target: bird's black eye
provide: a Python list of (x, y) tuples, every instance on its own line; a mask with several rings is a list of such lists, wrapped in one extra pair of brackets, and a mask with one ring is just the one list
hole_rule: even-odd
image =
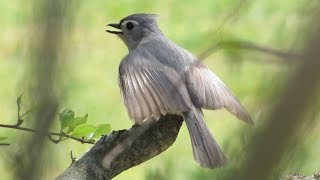
[(126, 27), (128, 30), (132, 30), (134, 28), (134, 24), (132, 22), (128, 22), (126, 25)]

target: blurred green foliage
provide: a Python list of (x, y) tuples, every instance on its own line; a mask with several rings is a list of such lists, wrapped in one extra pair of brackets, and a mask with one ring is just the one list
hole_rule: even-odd
[[(89, 113), (90, 117), (87, 122), (98, 128), (111, 128), (101, 124), (111, 124), (112, 129), (120, 129), (129, 128), (132, 124), (123, 105), (117, 82), (118, 70), (118, 65), (121, 59), (127, 52), (125, 45), (116, 37), (105, 33), (105, 24), (113, 22), (117, 22), (122, 18), (133, 13), (143, 12), (158, 14), (159, 25), (165, 34), (173, 41), (197, 55), (217, 42), (226, 39), (238, 39), (284, 50), (294, 50), (300, 48), (304, 39), (303, 29), (309, 24), (308, 20), (319, 1), (285, 0), (281, 1), (275, 0), (237, 1), (232, 0), (216, 1), (207, 0), (199, 1), (187, 0), (183, 1), (173, 0), (165, 1), (159, 0), (149, 1), (145, 0), (139, 1), (128, 0), (108, 1), (99, 0), (93, 1), (78, 0), (80, 9), (76, 14), (76, 21), (72, 30), (72, 35), (65, 45), (68, 49), (67, 62), (62, 62), (66, 67), (60, 71), (62, 79), (62, 88), (66, 91), (60, 106), (62, 110), (68, 106), (81, 114)], [(252, 127), (241, 122), (224, 110), (214, 111), (204, 111), (209, 127), (229, 159), (228, 166), (213, 170), (204, 169), (194, 162), (188, 133), (186, 127), (182, 127), (180, 134), (174, 145), (162, 154), (143, 164), (124, 172), (114, 179), (120, 180), (129, 178), (133, 180), (150, 179), (184, 179), (213, 179), (221, 176), (234, 168), (239, 168), (240, 162), (246, 150), (246, 143), (250, 134), (257, 128), (263, 124), (263, 120), (269, 109), (277, 99), (274, 94), (280, 91), (282, 83), (294, 68), (290, 62), (285, 64), (272, 56), (248, 51), (240, 51), (231, 48), (212, 54), (203, 62), (222, 78), (247, 108), (256, 122), (256, 126)], [(23, 0), (13, 0), (4, 2), (0, 9), (0, 24), (1, 28), (0, 37), (0, 104), (1, 124), (14, 124), (16, 120), (16, 105), (14, 101), (18, 96), (26, 91), (26, 80), (24, 74), (28, 65), (28, 42), (32, 40), (29, 35), (31, 31), (37, 28), (32, 26), (33, 4)], [(307, 175), (319, 170), (320, 164), (318, 157), (320, 145), (316, 132), (320, 124), (303, 137), (303, 143), (295, 144), (295, 151), (289, 152), (287, 159), (283, 164), (289, 172), (299, 172)], [(57, 145), (48, 143), (45, 155), (55, 158), (42, 164), (46, 167), (43, 179), (50, 179), (56, 176), (69, 166), (70, 162), (69, 150), (73, 150), (75, 156), (81, 156), (91, 146), (72, 141), (65, 141)], [(2, 179), (11, 179), (10, 170), (10, 165), (16, 163), (6, 154), (19, 150), (19, 139), (30, 134), (0, 128), (0, 137), (8, 137), (7, 141), (11, 143), (11, 147), (0, 147), (0, 171)], [(52, 129), (60, 131), (58, 121)], [(312, 118), (319, 118), (319, 114), (316, 109)]]

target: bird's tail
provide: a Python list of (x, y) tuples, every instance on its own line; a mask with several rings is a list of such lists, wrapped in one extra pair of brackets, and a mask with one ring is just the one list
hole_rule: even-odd
[(190, 135), (193, 151), (194, 159), (203, 167), (209, 168), (213, 168), (221, 166), (225, 164), (227, 160), (224, 154), (217, 143), (214, 139), (210, 131), (205, 123), (203, 114), (202, 114), (201, 110), (194, 107), (190, 111), (182, 113), (187, 126)]

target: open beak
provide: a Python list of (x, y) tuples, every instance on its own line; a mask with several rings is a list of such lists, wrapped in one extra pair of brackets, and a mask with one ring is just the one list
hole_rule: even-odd
[[(117, 29), (121, 30), (120, 24), (112, 23), (107, 25), (108, 26), (110, 26)], [(122, 34), (122, 31), (115, 31), (111, 30), (107, 30), (105, 31), (113, 34)]]

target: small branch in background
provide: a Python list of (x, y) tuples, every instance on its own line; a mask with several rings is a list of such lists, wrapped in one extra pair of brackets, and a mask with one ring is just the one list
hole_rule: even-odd
[[(34, 108), (25, 112), (25, 113), (21, 115), (21, 108), (22, 96), (17, 97), (17, 109), (18, 119), (16, 124), (12, 125), (0, 124), (0, 127), (5, 128), (13, 129), (30, 132), (34, 133), (43, 137), (47, 136), (50, 141), (56, 144), (60, 142), (68, 139), (72, 139), (82, 143), (94, 144), (96, 138), (105, 134), (109, 134), (110, 130), (110, 125), (106, 124), (101, 124), (95, 127), (92, 125), (85, 124), (88, 118), (88, 114), (82, 117), (74, 117), (75, 114), (73, 110), (69, 109), (69, 108), (64, 110), (60, 113), (55, 113), (59, 115), (60, 123), (61, 128), (59, 133), (53, 132), (45, 132), (31, 128), (21, 127), (24, 121), (23, 117), (33, 111)], [(58, 138), (54, 140), (53, 136), (58, 136)], [(82, 129), (76, 129), (82, 125)], [(84, 125), (87, 125), (87, 127), (83, 128)], [(77, 134), (73, 134), (76, 130)], [(90, 137), (87, 137), (89, 133)], [(81, 132), (79, 135), (79, 131)], [(0, 140), (2, 140), (1, 138), (0, 136)], [(90, 131), (87, 130), (90, 129)]]
[(0, 143), (0, 146), (10, 146), (10, 144), (8, 143)]
[(254, 43), (246, 41), (234, 40), (225, 40), (227, 41), (222, 41), (215, 44), (198, 55), (198, 58), (202, 60), (206, 58), (216, 51), (229, 48), (233, 48), (241, 50), (241, 49), (246, 50), (256, 51), (262, 53), (267, 54), (278, 57), (279, 58), (290, 60), (296, 60), (304, 58), (304, 56), (300, 54), (285, 51), (269, 47), (258, 45)]
[[(95, 143), (91, 141), (93, 140), (88, 140), (76, 137), (66, 134), (62, 132), (58, 133), (54, 132), (48, 132), (44, 134), (43, 135), (43, 136), (47, 136), (49, 140), (56, 144), (64, 140), (59, 137), (64, 137), (69, 138), (75, 140), (84, 144), (93, 144)], [(37, 130), (30, 128), (21, 127), (16, 125), (10, 125), (0, 124), (0, 127), (14, 129), (24, 131), (31, 132), (36, 134), (40, 134), (41, 132)], [(57, 140), (53, 139), (51, 136), (57, 136), (60, 138)]]

